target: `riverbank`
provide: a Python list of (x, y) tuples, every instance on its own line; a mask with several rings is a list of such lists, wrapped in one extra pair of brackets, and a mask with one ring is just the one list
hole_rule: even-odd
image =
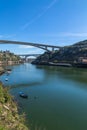
[(75, 44), (69, 46), (65, 46), (61, 48), (58, 50), (53, 51), (45, 52), (35, 59), (32, 63), (32, 64), (41, 65), (48, 65), (57, 66), (72, 67), (70, 66), (74, 67), (87, 68), (87, 48), (84, 46), (87, 44), (87, 40), (85, 40), (80, 42), (79, 42)]
[(4, 88), (4, 87), (0, 81), (0, 130), (30, 130), (26, 127), (25, 123), (25, 119), (23, 115), (19, 115), (17, 107), (17, 104), (14, 102), (12, 97), (8, 92), (7, 88)]
[(4, 72), (5, 74), (5, 72), (4, 68), (0, 66), (0, 74), (1, 76)]
[(87, 63), (71, 63), (73, 64), (69, 63), (64, 63), (58, 62), (60, 63), (47, 62), (49, 63), (45, 62), (41, 62), (43, 63), (31, 63), (37, 65), (41, 65), (54, 66), (67, 67), (80, 68), (87, 68)]
[[(17, 65), (25, 62), (20, 62), (16, 61), (18, 62), (10, 61), (7, 63), (9, 64), (5, 63), (0, 64), (0, 75), (1, 75), (10, 69), (7, 68), (7, 66)], [(1, 62), (0, 61), (0, 63), (1, 63)]]
[(5, 73), (6, 69), (6, 66), (10, 65), (14, 65), (18, 64), (23, 63), (23, 60), (17, 55), (16, 55), (13, 53), (7, 50), (5, 51), (0, 51), (0, 75), (4, 73)]

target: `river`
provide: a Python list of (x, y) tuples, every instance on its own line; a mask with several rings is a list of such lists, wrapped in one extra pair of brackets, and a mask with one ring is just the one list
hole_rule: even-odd
[[(12, 72), (7, 77), (7, 74), (3, 74), (0, 78), (0, 79), (3, 83), (5, 85), (10, 87), (10, 92), (17, 100), (22, 111), (25, 112), (26, 116), (26, 122), (28, 126), (29, 126), (31, 130), (87, 130), (87, 69), (73, 68), (59, 67), (53, 66), (38, 66), (27, 63), (23, 64), (14, 66), (9, 66), (12, 68)], [(28, 94), (28, 99), (24, 99), (19, 96), (19, 91), (22, 91), (27, 94)], [(5, 81), (5, 78), (8, 78), (8, 81)]]

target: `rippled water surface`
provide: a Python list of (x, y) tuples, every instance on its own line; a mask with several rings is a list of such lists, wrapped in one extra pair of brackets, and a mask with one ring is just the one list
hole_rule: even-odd
[[(26, 116), (27, 124), (31, 129), (32, 130), (87, 130), (87, 69), (69, 68), (56, 67), (48, 66), (37, 66), (26, 63), (26, 64), (19, 65), (15, 66), (12, 66), (12, 71), (10, 75), (5, 74), (1, 76), (0, 75), (0, 80), (3, 81), (4, 85), (6, 85), (10, 87), (10, 92), (15, 98), (19, 102), (21, 109), (25, 112)], [(19, 96), (19, 91), (22, 91), (27, 94), (28, 94), (28, 99), (24, 99)], [(8, 81), (5, 81), (5, 78), (8, 78)]]

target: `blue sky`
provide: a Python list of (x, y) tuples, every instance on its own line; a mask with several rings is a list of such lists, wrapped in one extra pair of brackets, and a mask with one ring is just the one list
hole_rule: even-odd
[[(60, 46), (72, 44), (81, 40), (83, 40), (87, 39), (87, 0), (0, 0), (0, 39), (14, 40), (40, 43), (51, 44)], [(0, 45), (0, 50), (9, 50), (17, 54), (22, 54), (29, 53), (27, 54), (36, 53), (40, 53), (44, 52), (42, 50), (37, 48), (18, 45)]]

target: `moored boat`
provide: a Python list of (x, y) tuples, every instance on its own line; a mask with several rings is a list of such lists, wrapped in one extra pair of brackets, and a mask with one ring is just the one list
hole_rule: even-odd
[(8, 81), (8, 78), (5, 78), (5, 81)]
[(23, 98), (28, 98), (28, 95), (22, 92), (19, 92), (19, 96)]

